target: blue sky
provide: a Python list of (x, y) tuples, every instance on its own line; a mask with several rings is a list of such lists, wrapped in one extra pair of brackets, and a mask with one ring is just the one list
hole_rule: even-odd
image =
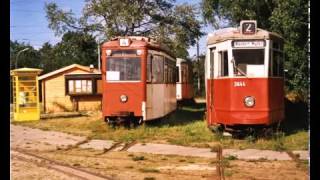
[[(84, 0), (10, 0), (10, 40), (16, 40), (22, 42), (28, 43), (38, 50), (41, 47), (43, 43), (48, 42), (54, 44), (60, 41), (62, 37), (56, 37), (51, 29), (48, 28), (48, 24), (44, 8), (44, 3), (55, 2), (61, 8), (67, 10), (71, 9), (77, 16), (80, 16), (83, 7), (85, 3)], [(205, 52), (206, 40), (206, 35), (201, 38), (199, 43), (200, 49), (200, 53)], [(189, 54), (192, 58), (192, 56), (196, 55), (196, 46), (188, 48)], [(190, 3), (190, 1), (186, 0), (177, 0), (176, 3)], [(206, 27), (202, 30), (205, 32), (211, 32), (213, 28)], [(194, 0), (191, 4), (198, 4), (201, 0)]]

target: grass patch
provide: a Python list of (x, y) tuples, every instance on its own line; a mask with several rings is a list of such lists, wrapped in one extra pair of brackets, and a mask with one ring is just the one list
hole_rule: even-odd
[(132, 160), (135, 161), (140, 161), (145, 160), (147, 159), (143, 156), (136, 156), (132, 157)]
[(157, 178), (153, 177), (144, 177), (144, 180), (155, 180)]
[(237, 160), (238, 159), (237, 156), (230, 155), (226, 157), (225, 158), (225, 159), (230, 160)]
[(229, 177), (233, 175), (233, 172), (230, 170), (229, 169), (225, 169), (224, 174), (225, 177)]
[(305, 130), (301, 130), (287, 134), (279, 135), (272, 138), (260, 138), (248, 137), (242, 140), (229, 137), (225, 137), (220, 134), (213, 133), (207, 126), (206, 122), (203, 118), (205, 107), (205, 103), (199, 103), (197, 104), (185, 106), (179, 109), (168, 118), (145, 123), (143, 125), (133, 129), (128, 129), (124, 127), (111, 128), (102, 120), (100, 115), (85, 117), (63, 118), (58, 118), (45, 120), (25, 122), (12, 122), (15, 124), (46, 130), (53, 130), (77, 135), (86, 136), (91, 139), (95, 139), (112, 140), (118, 142), (127, 142), (138, 141), (143, 143), (152, 142), (157, 142), (188, 146), (207, 148), (211, 147), (212, 143), (221, 144), (223, 148), (247, 149), (248, 148), (276, 150), (308, 150), (308, 132)]
[(140, 172), (147, 173), (157, 173), (161, 172), (157, 169), (151, 168), (143, 168), (139, 169)]
[(307, 171), (309, 167), (309, 161), (307, 160), (298, 160), (296, 166), (297, 167), (302, 169), (306, 171)]

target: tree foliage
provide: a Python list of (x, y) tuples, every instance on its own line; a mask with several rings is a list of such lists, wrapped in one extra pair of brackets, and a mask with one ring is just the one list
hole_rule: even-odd
[(35, 49), (29, 45), (15, 41), (14, 42), (10, 41), (10, 51), (11, 49), (10, 57), (11, 69), (15, 69), (15, 64), (17, 53), (25, 48), (30, 48), (29, 50), (20, 54), (18, 62), (18, 68), (23, 67), (39, 68), (43, 69), (43, 73), (47, 73), (55, 70), (75, 63), (83, 65), (88, 66), (92, 63), (96, 68), (97, 62), (97, 45), (95, 41), (94, 37), (88, 34), (80, 32), (68, 32), (63, 35), (61, 42), (60, 42), (53, 46), (47, 42), (38, 50)]
[(217, 28), (218, 28), (221, 20), (229, 20), (229, 25), (233, 26), (238, 25), (241, 20), (246, 20), (253, 19), (257, 20), (258, 26), (263, 29), (276, 32), (283, 36), (285, 40), (284, 48), (285, 58), (285, 69), (288, 69), (288, 74), (286, 75), (287, 83), (287, 90), (297, 92), (306, 100), (308, 92), (308, 0), (288, 0), (284, 1), (278, 0), (269, 1), (253, 0), (241, 0), (237, 1), (221, 0), (202, 0), (201, 5), (205, 22), (210, 24)]
[(122, 1), (104, 0), (87, 0), (82, 14), (80, 18), (75, 18), (74, 14), (70, 11), (63, 11), (54, 3), (48, 3), (45, 7), (50, 28), (58, 35), (67, 31), (76, 31), (87, 32), (99, 36), (103, 35), (106, 40), (116, 36), (137, 35), (146, 36), (150, 36), (157, 39), (161, 42), (169, 45), (169, 47), (174, 49), (177, 56), (184, 58), (188, 55), (187, 50), (188, 47), (194, 45), (196, 39), (203, 35), (201, 31), (201, 22), (196, 18), (199, 14), (195, 8), (190, 5), (185, 4), (179, 5), (174, 5), (174, 0), (126, 0)]
[(97, 44), (92, 36), (88, 34), (80, 32), (68, 32), (63, 35), (61, 42), (57, 43), (54, 48), (53, 51), (55, 61), (59, 62), (58, 66), (62, 67), (65, 66), (75, 63), (89, 66), (90, 64), (97, 65)]
[[(41, 67), (40, 62), (40, 56), (37, 50), (36, 50), (31, 46), (29, 44), (21, 43), (17, 42), (19, 41), (10, 41), (10, 69), (15, 69), (15, 65), (17, 64), (17, 68), (29, 67), (32, 68), (39, 68)], [(30, 48), (26, 51), (22, 52), (21, 51), (25, 49), (25, 48)], [(18, 53), (21, 52), (20, 54)], [(18, 63), (17, 61), (18, 59)]]

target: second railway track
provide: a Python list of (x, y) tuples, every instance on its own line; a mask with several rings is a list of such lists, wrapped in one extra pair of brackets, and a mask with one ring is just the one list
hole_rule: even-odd
[(114, 178), (107, 176), (106, 176), (92, 172), (82, 169), (70, 166), (57, 161), (53, 160), (33, 154), (34, 153), (27, 152), (23, 150), (19, 149), (13, 149), (11, 152), (12, 157), (18, 159), (22, 161), (34, 163), (38, 166), (42, 167), (46, 167), (46, 168), (55, 170), (62, 173), (72, 177), (74, 177), (85, 180), (89, 180), (93, 179), (98, 180), (113, 180)]

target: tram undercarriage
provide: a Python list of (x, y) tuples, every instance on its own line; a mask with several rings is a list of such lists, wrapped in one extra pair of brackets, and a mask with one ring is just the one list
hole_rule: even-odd
[(218, 124), (210, 125), (209, 128), (210, 129), (214, 132), (218, 134), (222, 134), (225, 132), (229, 133), (233, 136), (232, 137), (241, 139), (249, 136), (260, 137), (273, 137), (271, 136), (275, 134), (273, 133), (280, 132), (281, 130), (281, 121), (277, 122), (279, 123), (275, 123), (270, 125), (231, 125)]
[(115, 116), (113, 116), (105, 117), (105, 122), (110, 126), (114, 128), (117, 126), (121, 126), (122, 125), (127, 128), (136, 127), (142, 124), (143, 122), (143, 117), (135, 116), (131, 113), (129, 115)]

